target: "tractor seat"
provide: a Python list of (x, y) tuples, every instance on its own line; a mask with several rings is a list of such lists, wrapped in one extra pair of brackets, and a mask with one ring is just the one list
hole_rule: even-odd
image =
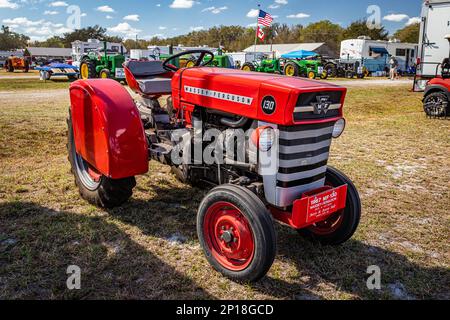
[(171, 87), (171, 77), (170, 72), (166, 71), (162, 66), (163, 61), (129, 61), (125, 63), (125, 67), (129, 70), (135, 79), (139, 86), (140, 91), (144, 94), (148, 95), (155, 94), (170, 94), (172, 90)]

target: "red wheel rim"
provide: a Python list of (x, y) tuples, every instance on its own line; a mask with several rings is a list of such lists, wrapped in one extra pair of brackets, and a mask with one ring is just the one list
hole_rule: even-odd
[(341, 225), (343, 220), (344, 210), (342, 210), (333, 214), (327, 219), (323, 221), (319, 222), (315, 224), (309, 228), (314, 234), (321, 235), (328, 235), (334, 233)]
[(247, 219), (237, 207), (229, 202), (222, 201), (215, 203), (209, 207), (204, 218), (204, 225), (203, 229), (206, 243), (213, 257), (224, 267), (233, 271), (241, 271), (247, 268), (253, 259), (255, 248), (253, 234)]

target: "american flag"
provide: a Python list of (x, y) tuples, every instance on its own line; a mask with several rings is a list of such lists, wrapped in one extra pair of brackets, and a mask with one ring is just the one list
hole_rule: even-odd
[(270, 27), (271, 24), (273, 20), (273, 17), (269, 14), (262, 10), (259, 11), (258, 23), (266, 27)]

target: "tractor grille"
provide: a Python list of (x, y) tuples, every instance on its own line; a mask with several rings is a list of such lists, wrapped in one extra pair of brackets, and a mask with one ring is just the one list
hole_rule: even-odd
[(322, 187), (324, 183), (332, 137), (334, 122), (306, 125), (291, 127), (279, 127), (279, 167), (276, 179), (276, 205), (282, 207), (289, 206), (305, 192)]
[[(312, 92), (300, 94), (294, 112), (294, 121), (296, 122), (306, 120), (311, 120), (333, 118), (339, 116), (339, 109), (341, 106), (342, 91), (324, 91), (322, 92)], [(329, 102), (329, 106), (326, 112), (322, 112), (318, 113), (315, 106), (323, 97), (327, 97)]]

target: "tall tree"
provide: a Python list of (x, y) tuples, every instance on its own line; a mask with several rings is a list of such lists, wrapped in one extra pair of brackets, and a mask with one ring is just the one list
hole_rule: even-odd
[(329, 48), (334, 52), (338, 53), (341, 39), (342, 39), (343, 29), (339, 24), (335, 24), (328, 20), (323, 20), (318, 22), (310, 24), (301, 31), (301, 42), (320, 42), (326, 43)]
[(386, 30), (384, 26), (380, 26), (379, 28), (369, 28), (366, 23), (365, 19), (361, 19), (352, 23), (344, 30), (343, 35), (343, 39), (354, 39), (360, 36), (368, 36), (374, 40), (387, 40), (389, 34)]
[(0, 38), (0, 50), (5, 50), (5, 51), (9, 50), (22, 49), (26, 47), (28, 42), (30, 38), (24, 35), (13, 32), (7, 26), (3, 26), (1, 27)]
[(420, 23), (414, 23), (399, 30), (394, 34), (394, 38), (398, 39), (403, 42), (410, 43), (418, 43), (419, 41), (420, 29)]

